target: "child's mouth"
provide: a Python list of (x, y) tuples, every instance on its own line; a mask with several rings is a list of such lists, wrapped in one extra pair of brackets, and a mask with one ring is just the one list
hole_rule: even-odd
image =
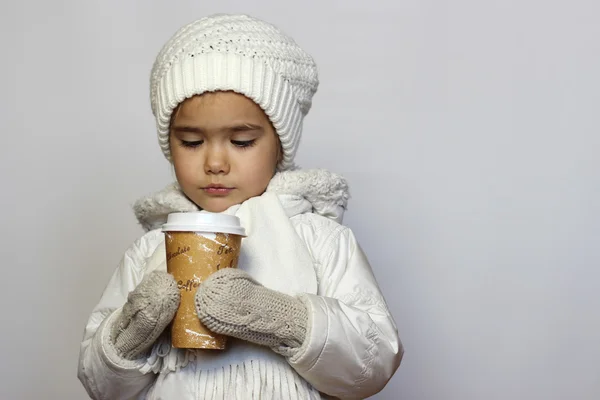
[(214, 195), (219, 195), (221, 196), (229, 194), (233, 189), (233, 188), (222, 187), (218, 186), (208, 186), (210, 187), (206, 187), (203, 189), (207, 194)]

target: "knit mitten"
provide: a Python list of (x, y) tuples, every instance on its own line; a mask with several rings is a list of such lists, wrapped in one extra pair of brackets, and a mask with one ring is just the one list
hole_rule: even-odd
[(225, 268), (214, 273), (200, 285), (195, 296), (196, 310), (201, 321), (211, 331), (270, 347), (276, 352), (288, 357), (294, 354), (302, 344), (306, 336), (308, 317), (307, 309), (303, 302), (296, 298), (283, 293), (266, 288), (254, 280), (245, 272), (239, 269)]
[(134, 360), (150, 349), (150, 348), (174, 317), (180, 302), (180, 292), (173, 276), (163, 271), (154, 271), (143, 279), (139, 285), (128, 295), (128, 299), (120, 314), (115, 320), (111, 327), (111, 340), (117, 353), (125, 359)]

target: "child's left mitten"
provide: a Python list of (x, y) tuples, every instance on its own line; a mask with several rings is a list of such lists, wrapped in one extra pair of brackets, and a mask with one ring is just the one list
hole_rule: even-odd
[(308, 315), (306, 307), (302, 301), (292, 296), (264, 287), (253, 279), (245, 272), (239, 269), (227, 268), (218, 271), (201, 284), (197, 291), (195, 299), (197, 313), (203, 324), (213, 332), (226, 335), (270, 347), (276, 352), (285, 356), (292, 356), (304, 341), (307, 330)]

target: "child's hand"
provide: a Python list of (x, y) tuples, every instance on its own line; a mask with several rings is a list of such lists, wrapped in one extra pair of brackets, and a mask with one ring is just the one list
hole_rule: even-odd
[(155, 271), (145, 277), (142, 281), (128, 296), (128, 300), (111, 328), (111, 340), (118, 354), (124, 358), (132, 360), (137, 358), (151, 347), (173, 318), (180, 302), (180, 293), (175, 280), (172, 275), (162, 271)]
[(215, 273), (200, 285), (196, 294), (196, 310), (203, 324), (213, 332), (231, 336), (258, 344), (271, 347), (275, 351), (285, 356), (291, 356), (302, 344), (306, 335), (308, 317), (306, 307), (303, 302), (293, 297), (264, 287), (254, 280), (244, 271), (231, 268), (225, 268)]

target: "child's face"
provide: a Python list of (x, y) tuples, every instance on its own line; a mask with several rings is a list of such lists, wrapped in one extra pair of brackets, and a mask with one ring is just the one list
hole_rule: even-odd
[(199, 96), (195, 96), (182, 102), (173, 115), (170, 133), (170, 148), (177, 179), (184, 193), (202, 209), (212, 212), (221, 212), (252, 197), (262, 195), (274, 174), (280, 155), (280, 145), (277, 135), (268, 118), (260, 107), (243, 95), (232, 92), (210, 92)]

